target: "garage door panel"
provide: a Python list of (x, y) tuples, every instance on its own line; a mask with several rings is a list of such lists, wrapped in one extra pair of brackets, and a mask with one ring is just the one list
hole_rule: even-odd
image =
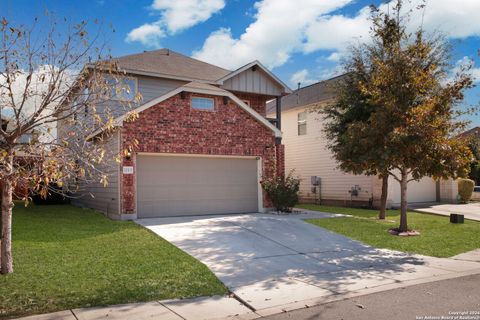
[(232, 213), (258, 212), (258, 190), (257, 161), (252, 159), (194, 157), (157, 156), (138, 155), (137, 160), (137, 210), (139, 218), (146, 217)]

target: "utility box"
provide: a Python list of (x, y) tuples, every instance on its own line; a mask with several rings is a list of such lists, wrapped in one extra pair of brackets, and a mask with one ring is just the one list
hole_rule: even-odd
[(450, 213), (450, 222), (453, 223), (464, 223), (464, 215), (460, 214), (456, 214), (452, 213), (451, 215)]
[(320, 177), (316, 176), (311, 176), (311, 184), (314, 186), (318, 186), (320, 185), (320, 181), (321, 181)]
[(349, 191), (348, 191), (351, 195), (352, 196), (359, 196), (359, 192), (361, 189), (362, 188), (358, 185), (354, 185), (354, 187), (353, 185)]

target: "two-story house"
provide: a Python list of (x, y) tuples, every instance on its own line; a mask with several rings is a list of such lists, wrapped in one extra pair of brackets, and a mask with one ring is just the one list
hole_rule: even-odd
[[(115, 163), (113, 156), (107, 165), (111, 168), (108, 187), (104, 187), (98, 183), (90, 183), (81, 188), (82, 194), (74, 195), (72, 204), (100, 210), (117, 219), (128, 219), (185, 215), (220, 214), (262, 212), (269, 204), (260, 184), (262, 178), (282, 173), (284, 169), (282, 135), (275, 121), (269, 121), (266, 117), (266, 101), (279, 98), (291, 92), (289, 88), (257, 60), (234, 71), (227, 70), (183, 55), (167, 49), (162, 49), (117, 58), (113, 59), (124, 75), (123, 82), (129, 85), (132, 98), (138, 91), (143, 99), (135, 108), (139, 118), (132, 122), (125, 121), (125, 115), (120, 112), (115, 115), (113, 132), (104, 141), (113, 155), (131, 145), (134, 140), (138, 142), (126, 155), (122, 155), (120, 163)], [(100, 129), (95, 135), (103, 134)]]

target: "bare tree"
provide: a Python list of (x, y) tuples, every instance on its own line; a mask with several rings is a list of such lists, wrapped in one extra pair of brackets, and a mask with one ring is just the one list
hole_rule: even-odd
[[(107, 134), (112, 127), (114, 117), (119, 114), (119, 108), (123, 108), (122, 113), (127, 112), (141, 97), (132, 95), (131, 88), (122, 82), (123, 77), (108, 54), (101, 26), (97, 23), (89, 24), (86, 20), (71, 26), (66, 19), (60, 20), (48, 16), (34, 20), (31, 26), (14, 26), (3, 17), (0, 28), (0, 112), (2, 126), (0, 130), (0, 178), (2, 190), (2, 220), (0, 265), (2, 274), (13, 273), (12, 242), (12, 218), (13, 198), (15, 187), (20, 185), (28, 188), (29, 193), (21, 196), (27, 203), (33, 193), (45, 197), (53, 191), (67, 196), (79, 191), (80, 181), (108, 183), (108, 174), (97, 168), (110, 156), (117, 157), (121, 155), (109, 155), (103, 143), (104, 135), (94, 137), (93, 133), (100, 129)], [(129, 99), (116, 99), (127, 95)], [(92, 34), (88, 33), (92, 29), (96, 31)]]

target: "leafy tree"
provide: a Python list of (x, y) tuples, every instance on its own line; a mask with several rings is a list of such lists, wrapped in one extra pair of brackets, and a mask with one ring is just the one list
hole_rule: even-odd
[(334, 104), (317, 108), (318, 112), (324, 115), (327, 121), (325, 125), (324, 130), (329, 141), (329, 147), (339, 164), (339, 168), (343, 171), (355, 174), (379, 175), (382, 180), (382, 191), (380, 205), (379, 219), (385, 219), (388, 184), (388, 167), (384, 159), (384, 155), (385, 137), (381, 131), (365, 130), (371, 115), (378, 107), (368, 100), (359, 84), (369, 81), (370, 71), (364, 68), (363, 53), (357, 48), (352, 48), (353, 55), (350, 60), (345, 60), (343, 66), (346, 74), (334, 84), (336, 95)]
[[(52, 191), (67, 195), (72, 191), (79, 191), (80, 182), (98, 181), (104, 184), (108, 184), (108, 175), (97, 168), (108, 157), (119, 157), (119, 155), (108, 155), (100, 136), (94, 141), (88, 141), (87, 137), (99, 128), (110, 129), (112, 124), (112, 113), (109, 106), (113, 94), (127, 89), (116, 80), (120, 78), (113, 63), (108, 61), (104, 42), (99, 41), (102, 28), (96, 27), (99, 31), (90, 36), (88, 23), (84, 21), (70, 26), (65, 19), (59, 23), (49, 15), (43, 23), (41, 19), (35, 19), (30, 26), (14, 26), (4, 17), (0, 25), (0, 113), (2, 125), (0, 129), (0, 168), (2, 220), (0, 265), (2, 274), (13, 273), (13, 261), (11, 244), (13, 196), (16, 185), (28, 186), (31, 195), (38, 194), (45, 197)], [(57, 121), (65, 124), (57, 135)], [(30, 196), (24, 196), (24, 200), (28, 202)]]
[(475, 135), (468, 139), (468, 145), (473, 155), (473, 159), (470, 165), (470, 169), (469, 178), (475, 181), (475, 184), (478, 185), (480, 184), (480, 138)]
[[(426, 36), (421, 28), (412, 34), (406, 31), (408, 14), (402, 16), (402, 1), (398, 1), (394, 7), (392, 15), (372, 9), (372, 42), (352, 48), (352, 54), (346, 61), (347, 81), (339, 92), (339, 97), (334, 104), (324, 111), (329, 123), (326, 127), (326, 133), (331, 140), (330, 147), (341, 168), (350, 172), (392, 176), (401, 185), (401, 215), (399, 232), (408, 231), (407, 218), (407, 183), (428, 176), (435, 178), (463, 177), (468, 173), (471, 157), (471, 153), (464, 140), (456, 138), (458, 132), (464, 129), (467, 123), (458, 119), (464, 112), (456, 108), (463, 100), (465, 90), (474, 86), (466, 68), (457, 71), (453, 80), (448, 80), (452, 70), (450, 63), (450, 46), (442, 36)], [(348, 89), (346, 84), (354, 87)]]

